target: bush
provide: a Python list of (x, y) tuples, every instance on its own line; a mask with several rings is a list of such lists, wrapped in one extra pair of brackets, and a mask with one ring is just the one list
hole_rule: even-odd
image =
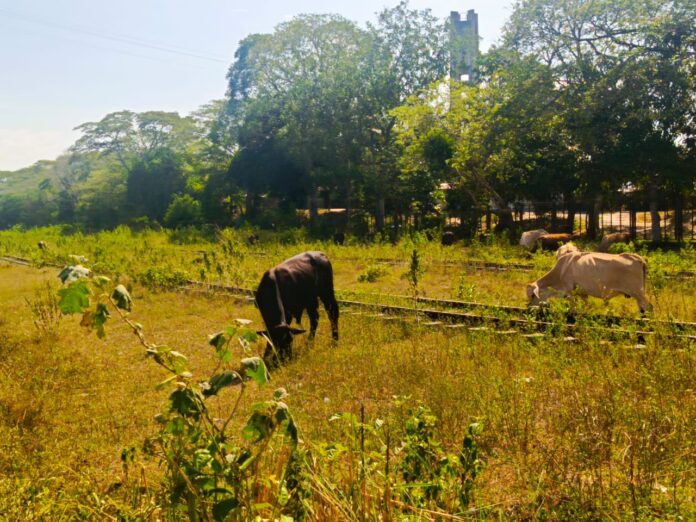
[(635, 246), (633, 242), (629, 242), (628, 244), (624, 243), (615, 243), (610, 246), (609, 252), (614, 254), (627, 253), (635, 253), (636, 251)]
[(188, 194), (175, 196), (167, 209), (164, 217), (164, 221), (167, 226), (171, 228), (176, 228), (199, 225), (202, 221), (202, 212), (200, 203)]
[(358, 282), (366, 282), (371, 283), (375, 282), (387, 274), (387, 270), (383, 266), (379, 265), (371, 265), (366, 268), (364, 272), (360, 274), (357, 278)]

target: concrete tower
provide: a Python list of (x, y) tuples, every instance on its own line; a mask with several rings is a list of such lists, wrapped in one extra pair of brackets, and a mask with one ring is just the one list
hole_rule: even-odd
[(475, 62), (479, 54), (479, 41), (478, 16), (474, 10), (467, 10), (466, 19), (462, 20), (459, 12), (455, 11), (451, 12), (449, 20), (450, 47), (451, 51), (450, 62), (450, 74), (451, 78), (461, 81), (475, 82)]

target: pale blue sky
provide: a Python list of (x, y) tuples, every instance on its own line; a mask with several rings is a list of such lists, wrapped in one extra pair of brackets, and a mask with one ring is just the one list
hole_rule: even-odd
[[(394, 6), (399, 0), (352, 0), (348, 1), (292, 0), (138, 0), (0, 0), (0, 170), (12, 170), (30, 165), (41, 159), (54, 159), (79, 136), (72, 129), (83, 122), (98, 120), (109, 112), (126, 109), (135, 111), (154, 110), (177, 111), (184, 115), (210, 100), (222, 98), (226, 87), (225, 76), (238, 42), (250, 33), (269, 33), (277, 24), (302, 13), (338, 13), (363, 25), (385, 6)], [(512, 0), (410, 0), (410, 8), (430, 8), (435, 15), (444, 19), (453, 10), (463, 13), (474, 8), (479, 15), (479, 27), (483, 50), (497, 40), (502, 26), (510, 13)]]

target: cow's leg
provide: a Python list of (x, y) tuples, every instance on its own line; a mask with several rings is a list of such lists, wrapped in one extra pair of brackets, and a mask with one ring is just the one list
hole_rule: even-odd
[(641, 314), (643, 314), (647, 312), (651, 312), (653, 308), (651, 304), (648, 301), (644, 294), (642, 292), (632, 297), (635, 298)]
[(308, 301), (307, 312), (309, 318), (310, 324), (309, 340), (314, 339), (315, 335), (318, 325), (318, 320), (319, 316), (318, 309), (319, 304), (316, 295), (311, 297)]
[(338, 331), (339, 306), (332, 291), (330, 295), (323, 295), (321, 298), (330, 321), (332, 332), (332, 336), (333, 340), (337, 341), (339, 336)]

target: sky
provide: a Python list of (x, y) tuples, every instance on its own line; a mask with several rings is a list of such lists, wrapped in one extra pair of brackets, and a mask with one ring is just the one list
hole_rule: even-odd
[[(270, 33), (276, 25), (304, 13), (337, 13), (362, 25), (374, 20), (376, 11), (398, 4), (398, 0), (255, 0), (119, 0), (110, 2), (90, 0), (0, 0), (0, 170), (13, 170), (28, 166), (42, 159), (54, 159), (68, 148), (80, 135), (72, 129), (84, 122), (99, 120), (108, 113), (126, 109), (134, 111), (158, 110), (175, 111), (185, 115), (211, 100), (223, 98), (226, 87), (226, 73), (233, 59), (238, 42), (251, 33)], [(429, 9), (439, 18), (445, 19), (451, 11), (459, 11), (464, 17), (467, 10), (474, 9), (479, 15), (480, 49), (485, 50), (499, 38), (502, 26), (511, 12), (512, 0), (410, 0), (410, 9)]]

